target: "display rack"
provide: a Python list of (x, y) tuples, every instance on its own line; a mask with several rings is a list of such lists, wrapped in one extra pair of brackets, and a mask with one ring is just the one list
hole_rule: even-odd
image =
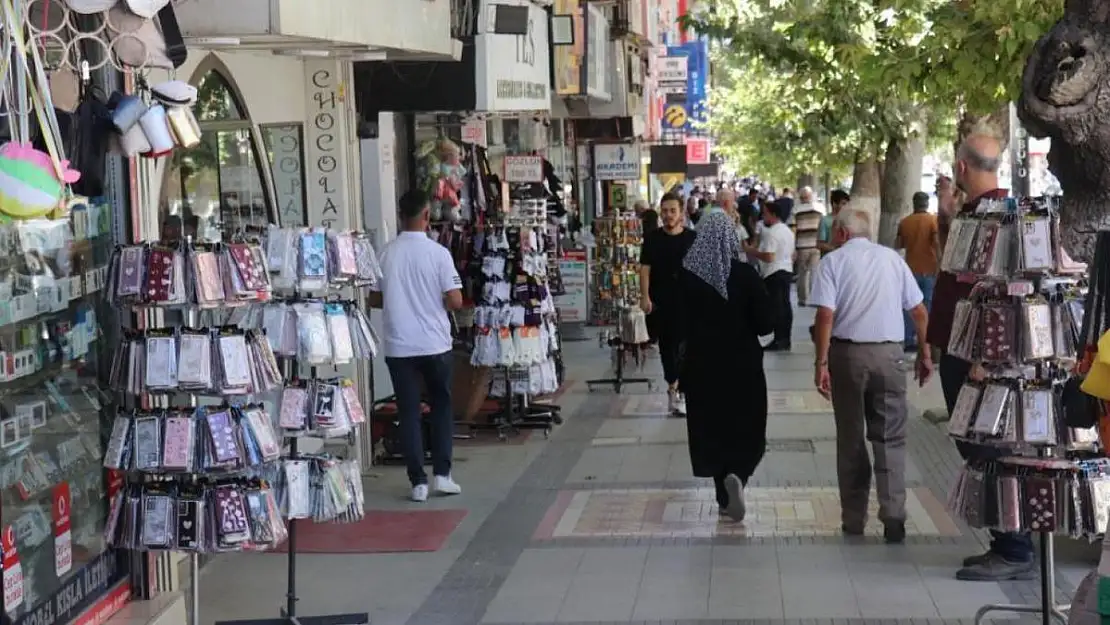
[(618, 395), (626, 386), (643, 384), (653, 391), (654, 381), (647, 378), (630, 378), (625, 375), (626, 359), (631, 355), (642, 365), (642, 346), (647, 343), (646, 328), (639, 304), (639, 257), (643, 241), (642, 222), (634, 213), (626, 212), (595, 219), (597, 248), (593, 282), (596, 286), (594, 309), (594, 318), (598, 325), (615, 325), (615, 335), (604, 329), (598, 333), (601, 347), (612, 350), (614, 377), (588, 380), (587, 385), (591, 392), (599, 386), (611, 386)]
[[(377, 284), (381, 274), (372, 244), (364, 234), (336, 232), (328, 229), (283, 229), (271, 227), (266, 232), (266, 247), (279, 297), (263, 313), (263, 324), (271, 340), (286, 379), (300, 384), (283, 389), (279, 405), (279, 422), (287, 452), (282, 457), (282, 472), (276, 479), (288, 481), (287, 464), (333, 460), (327, 456), (303, 453), (301, 439), (353, 438), (367, 419), (352, 387), (343, 387), (343, 381), (320, 375), (325, 367), (338, 375), (340, 368), (355, 361), (372, 359), (378, 348), (367, 318), (355, 301), (343, 301), (339, 294)], [(368, 612), (306, 616), (298, 615), (297, 566), (299, 528), (307, 519), (293, 515), (291, 495), (287, 494), (287, 579), (286, 600), (277, 618), (222, 621), (218, 625), (364, 625), (370, 622)], [(332, 416), (338, 416), (340, 406), (346, 406), (344, 418), (322, 425), (318, 420), (320, 388), (332, 388), (328, 406)], [(354, 516), (361, 518), (361, 480), (346, 484), (356, 502), (351, 504)], [(341, 357), (337, 335), (347, 335), (349, 345)], [(346, 320), (333, 324), (340, 312), (338, 307), (345, 307)], [(354, 521), (341, 512), (329, 521)], [(312, 341), (322, 335), (330, 335), (330, 339)], [(301, 376), (301, 363), (307, 371)]]
[(1069, 426), (1060, 403), (1077, 357), (1084, 350), (1081, 267), (1070, 261), (1059, 245), (1058, 217), (1054, 200), (1037, 198), (1020, 201), (983, 199), (973, 211), (955, 218), (940, 267), (973, 286), (968, 296), (957, 304), (947, 353), (972, 363), (971, 374), (961, 389), (947, 431), (955, 440), (993, 448), (993, 459), (976, 458), (967, 462), (951, 495), (949, 506), (972, 527), (987, 527), (1006, 532), (1022, 531), (1039, 534), (1041, 595), (1039, 605), (987, 604), (975, 613), (976, 625), (993, 612), (1039, 614), (1046, 625), (1055, 619), (1066, 624), (1069, 606), (1055, 603), (1054, 533), (1091, 537), (1105, 533), (1110, 501), (1110, 465), (1099, 453), (1097, 432)]

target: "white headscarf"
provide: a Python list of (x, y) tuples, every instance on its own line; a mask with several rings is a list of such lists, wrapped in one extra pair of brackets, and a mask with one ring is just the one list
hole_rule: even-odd
[(695, 241), (684, 258), (683, 267), (712, 287), (724, 298), (728, 298), (727, 284), (731, 269), (731, 261), (740, 257), (741, 249), (735, 226), (731, 218), (722, 211), (714, 211), (703, 215), (698, 224)]

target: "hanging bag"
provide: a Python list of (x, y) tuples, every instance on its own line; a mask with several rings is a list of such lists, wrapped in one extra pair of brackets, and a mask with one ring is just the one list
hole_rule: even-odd
[(187, 50), (172, 2), (160, 7), (153, 18), (143, 17), (153, 8), (144, 0), (127, 0), (112, 7), (108, 15), (109, 28), (118, 36), (113, 48), (120, 62), (131, 67), (149, 67), (171, 70), (181, 67), (187, 59)]
[[(1084, 344), (1079, 346), (1081, 357), (1080, 373), (1085, 373), (1080, 389), (1089, 396), (1103, 400), (1110, 400), (1110, 335), (1106, 335), (1110, 325), (1110, 270), (1107, 266), (1110, 261), (1110, 232), (1103, 231), (1098, 234), (1093, 262), (1090, 267), (1090, 281), (1084, 309), (1084, 320), (1081, 338)], [(1101, 408), (1096, 400), (1094, 407), (1096, 418)]]

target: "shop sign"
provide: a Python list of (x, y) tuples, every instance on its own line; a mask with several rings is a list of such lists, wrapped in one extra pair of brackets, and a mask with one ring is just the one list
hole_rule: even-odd
[(552, 51), (555, 83), (554, 87), (557, 94), (561, 96), (576, 95), (581, 95), (583, 91), (582, 84), (582, 67), (585, 54), (585, 26), (582, 8), (577, 0), (556, 0), (554, 7), (554, 15), (570, 16), (572, 25), (573, 45), (556, 45)]
[(687, 164), (708, 164), (710, 161), (710, 152), (709, 139), (688, 137), (686, 140), (686, 156)]
[(686, 127), (689, 117), (685, 105), (681, 103), (669, 103), (664, 110), (663, 118), (664, 128), (675, 129), (682, 129)]
[(23, 575), (15, 540), (15, 531), (12, 525), (7, 525), (0, 536), (0, 566), (2, 566), (3, 600), (4, 609), (10, 613), (14, 612), (16, 608), (23, 604), (24, 596), (24, 586)]
[[(119, 589), (106, 596), (106, 591), (121, 578), (122, 572), (117, 565), (116, 553), (110, 550), (103, 553), (63, 581), (60, 588), (47, 600), (15, 621), (14, 625), (65, 625), (94, 607), (97, 613), (107, 613), (105, 599), (109, 600), (118, 609), (130, 594), (118, 595)], [(5, 605), (10, 608), (11, 604), (7, 604), (7, 568), (5, 564)], [(98, 625), (90, 620), (90, 625)]]
[[(501, 3), (528, 7), (527, 33), (521, 35), (497, 34), (489, 27), (486, 33), (475, 36), (476, 80), (476, 109), (482, 111), (506, 112), (519, 111), (550, 111), (550, 56), (548, 15), (543, 8), (526, 1)], [(494, 3), (486, 1), (483, 5), (485, 20), (478, 23), (492, 24)]]
[(517, 155), (509, 155), (504, 158), (504, 178), (506, 182), (515, 183), (543, 183), (543, 159), (539, 156)]
[(686, 84), (688, 77), (688, 57), (682, 56), (666, 56), (664, 57), (657, 57), (656, 78), (659, 83), (679, 83)]
[(564, 289), (564, 294), (555, 297), (555, 303), (559, 313), (561, 322), (584, 323), (587, 319), (587, 279), (588, 269), (587, 252), (583, 250), (568, 250), (563, 258), (558, 260), (559, 267)]
[(612, 97), (609, 87), (609, 79), (612, 50), (609, 36), (610, 24), (601, 10), (592, 4), (587, 4), (588, 33), (586, 91), (587, 95), (604, 100), (608, 100)]
[(473, 118), (465, 121), (461, 129), (461, 139), (463, 143), (480, 146), (484, 148), (488, 147), (487, 128), (487, 122), (482, 119)]
[(123, 583), (114, 588), (111, 592), (85, 611), (74, 621), (72, 625), (103, 625), (131, 599), (131, 589), (129, 584)]
[(307, 81), (307, 111), (309, 122), (306, 128), (306, 139), (308, 200), (311, 211), (308, 225), (341, 228), (346, 227), (347, 217), (344, 199), (346, 174), (344, 130), (346, 117), (346, 106), (341, 94), (339, 64), (333, 61), (313, 61), (305, 60), (305, 70)]
[(616, 210), (622, 210), (627, 208), (627, 187), (623, 184), (618, 184), (616, 183), (609, 186), (609, 207)]
[(629, 142), (627, 143), (605, 144), (595, 144), (594, 149), (594, 175), (597, 180), (604, 181), (639, 180), (641, 173), (641, 151), (639, 142)]
[(275, 187), (280, 224), (284, 227), (302, 227), (307, 225), (304, 192), (304, 164), (301, 127), (297, 125), (283, 125), (262, 127), (265, 142), (271, 154), (271, 171)]
[(68, 482), (61, 482), (52, 489), (52, 511), (54, 535), (55, 569), (58, 577), (62, 577), (72, 569), (73, 560), (72, 551), (71, 518), (70, 512), (71, 504), (71, 497)]

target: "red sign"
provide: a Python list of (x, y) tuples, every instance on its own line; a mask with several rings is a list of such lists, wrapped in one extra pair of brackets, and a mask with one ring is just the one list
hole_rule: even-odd
[(52, 495), (52, 510), (54, 533), (55, 557), (56, 576), (61, 577), (72, 569), (73, 562), (72, 549), (71, 518), (71, 493), (67, 482), (62, 482), (53, 488)]
[(23, 576), (15, 541), (14, 528), (10, 525), (5, 527), (0, 535), (0, 566), (2, 566), (3, 595), (4, 607), (9, 613), (13, 613), (15, 608), (23, 604), (24, 594)]
[(72, 625), (103, 625), (131, 599), (130, 585), (125, 582), (120, 584), (96, 603), (85, 611), (74, 621)]
[(117, 494), (122, 490), (125, 480), (125, 475), (123, 471), (116, 469), (107, 469), (107, 489), (109, 502), (111, 502)]
[(708, 139), (698, 138), (686, 138), (686, 156), (687, 164), (708, 164), (710, 161), (710, 147)]

